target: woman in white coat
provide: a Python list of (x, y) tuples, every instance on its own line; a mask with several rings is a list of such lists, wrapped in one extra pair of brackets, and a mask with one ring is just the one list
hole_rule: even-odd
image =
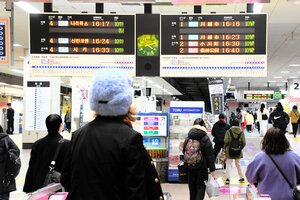
[(268, 124), (269, 113), (267, 109), (265, 108), (265, 104), (261, 104), (261, 106), (257, 114), (257, 120), (259, 121), (260, 127), (260, 135), (262, 138), (265, 134), (267, 130)]

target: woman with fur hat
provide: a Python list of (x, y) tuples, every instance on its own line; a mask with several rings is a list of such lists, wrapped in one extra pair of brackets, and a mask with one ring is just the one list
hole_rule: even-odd
[(131, 124), (135, 119), (133, 116), (134, 112), (131, 106), (132, 98), (131, 78), (124, 71), (113, 69), (103, 69), (95, 74), (90, 92), (90, 104), (91, 108), (96, 114), (96, 118), (75, 132), (72, 137), (70, 150), (68, 160), (66, 161), (62, 175), (62, 184), (69, 192), (68, 200), (80, 200), (84, 199), (93, 200), (122, 200), (163, 200), (163, 196), (159, 180), (153, 162), (143, 146), (143, 140), (142, 135), (133, 130)]

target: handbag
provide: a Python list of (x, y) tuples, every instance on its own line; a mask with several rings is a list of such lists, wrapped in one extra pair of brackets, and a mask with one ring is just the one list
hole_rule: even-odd
[(286, 181), (289, 185), (290, 187), (293, 191), (293, 199), (296, 200), (300, 200), (300, 192), (297, 188), (296, 185), (294, 188), (283, 172), (274, 160), (269, 154), (267, 154), (272, 161), (280, 172)]
[(60, 140), (58, 141), (58, 145), (57, 147), (53, 158), (49, 167), (50, 169), (46, 176), (45, 180), (43, 184), (43, 186), (46, 186), (53, 183), (60, 183), (61, 175), (61, 173), (55, 170), (55, 163), (57, 158), (62, 145), (64, 142), (64, 140)]
[(262, 120), (268, 120), (268, 118), (267, 114), (262, 114)]
[(182, 163), (178, 165), (178, 181), (181, 183), (188, 183), (188, 177), (186, 165), (185, 165)]

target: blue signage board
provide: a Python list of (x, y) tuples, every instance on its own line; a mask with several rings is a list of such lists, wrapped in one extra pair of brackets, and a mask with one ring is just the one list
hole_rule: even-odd
[(203, 111), (203, 107), (170, 107), (170, 113), (201, 113), (202, 115)]
[(150, 138), (150, 146), (155, 147), (160, 147), (161, 145), (161, 139), (159, 138)]
[(148, 146), (148, 138), (144, 138), (143, 140), (143, 144), (145, 147)]
[(155, 122), (147, 121), (149, 122), (144, 122), (144, 125), (154, 126), (158, 126), (159, 124), (159, 122)]

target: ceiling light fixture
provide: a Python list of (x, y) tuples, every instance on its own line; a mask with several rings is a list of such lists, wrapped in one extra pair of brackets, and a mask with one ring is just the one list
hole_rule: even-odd
[(288, 66), (292, 67), (296, 67), (300, 66), (300, 64), (291, 64)]
[(279, 71), (281, 72), (279, 73), (286, 74), (290, 73), (290, 71)]
[(274, 76), (275, 79), (281, 79), (283, 77), (281, 76)]
[(23, 70), (15, 69), (11, 69), (10, 71), (17, 73), (24, 74)]
[(40, 13), (40, 12), (39, 10), (28, 3), (24, 2), (14, 2), (14, 5), (18, 6), (20, 8), (29, 13)]
[(281, 82), (286, 83), (289, 81), (285, 80)]
[(147, 83), (148, 82), (152, 84), (155, 82), (151, 81), (153, 80), (147, 79)]
[(295, 79), (299, 77), (296, 76), (291, 76), (287, 78), (291, 79)]
[(275, 83), (277, 81), (271, 80), (267, 82), (271, 83)]
[(22, 45), (20, 44), (15, 44), (12, 46), (17, 47), (22, 47)]
[(0, 85), (9, 85), (7, 83), (1, 82), (0, 81)]
[(162, 87), (160, 85), (156, 84), (155, 83), (155, 87), (160, 88), (158, 89), (162, 89)]

